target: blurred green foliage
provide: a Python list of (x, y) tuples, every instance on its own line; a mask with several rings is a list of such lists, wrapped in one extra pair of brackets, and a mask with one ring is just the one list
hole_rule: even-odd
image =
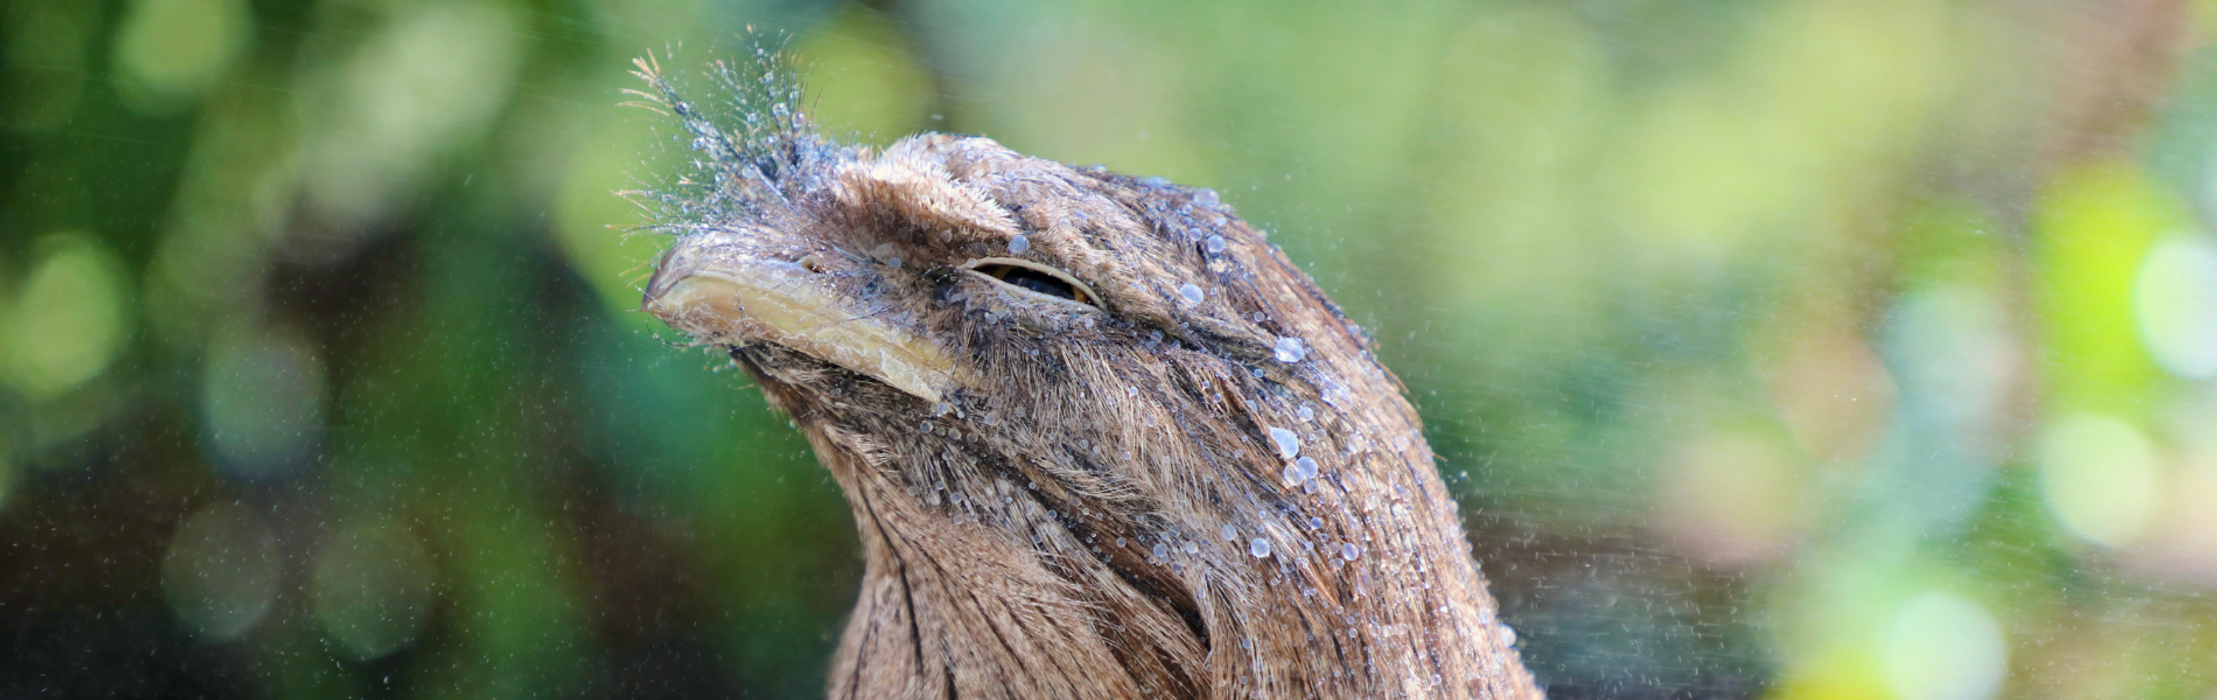
[(1026, 153), (1213, 187), (1306, 267), (1374, 334), (1419, 401), (1482, 560), (1532, 666), (1557, 697), (2189, 698), (2217, 686), (2217, 235), (2217, 7), (2207, 2), (1445, 0), (1391, 3), (612, 0), (14, 0), (0, 7), (0, 628), (0, 694), (9, 697), (813, 697), (860, 573), (848, 513), (801, 442), (726, 363), (681, 347), (635, 306), (657, 239), (622, 232), (642, 215), (617, 196), (685, 155), (651, 112), (621, 107), (630, 59), (654, 51), (681, 72), (749, 50), (748, 28), (790, 37), (827, 130), (879, 145), (920, 129), (984, 133)]

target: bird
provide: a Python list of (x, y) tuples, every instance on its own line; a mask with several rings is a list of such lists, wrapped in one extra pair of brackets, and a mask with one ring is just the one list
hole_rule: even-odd
[(624, 193), (647, 210), (641, 229), (671, 236), (643, 290), (642, 308), (698, 344), (724, 351), (798, 429), (847, 497), (860, 534), (865, 574), (826, 681), (828, 698), (1542, 698), (1479, 568), (1403, 383), (1374, 356), (1374, 340), (1215, 191), (1022, 155), (986, 137), (923, 132), (876, 149), (825, 136), (804, 113), (800, 82), (775, 54), (758, 48), (753, 67), (717, 62), (707, 71), (725, 95), (694, 102), (652, 56), (635, 61), (638, 105), (663, 113), (687, 165), (667, 181)]

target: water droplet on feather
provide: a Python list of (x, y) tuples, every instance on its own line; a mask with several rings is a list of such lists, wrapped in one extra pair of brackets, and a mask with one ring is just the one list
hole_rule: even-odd
[(1276, 427), (1268, 427), (1268, 433), (1281, 457), (1288, 460), (1293, 459), (1299, 454), (1301, 447), (1300, 440), (1292, 431)]

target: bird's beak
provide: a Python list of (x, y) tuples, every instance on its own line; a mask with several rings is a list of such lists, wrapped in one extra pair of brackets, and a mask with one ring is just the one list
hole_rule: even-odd
[(872, 377), (935, 404), (955, 385), (955, 366), (946, 350), (912, 329), (887, 320), (890, 316), (842, 292), (834, 280), (795, 263), (723, 254), (685, 238), (664, 255), (646, 289), (641, 308), (702, 342), (723, 345), (742, 345), (754, 342), (774, 343)]

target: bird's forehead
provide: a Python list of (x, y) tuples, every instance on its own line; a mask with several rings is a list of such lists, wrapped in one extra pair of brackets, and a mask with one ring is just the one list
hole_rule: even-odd
[(1176, 248), (1152, 233), (1157, 228), (1138, 211), (1120, 202), (1100, 179), (1060, 163), (1019, 154), (988, 138), (925, 134), (904, 139), (872, 158), (865, 154), (836, 168), (831, 189), (838, 210), (826, 216), (861, 230), (862, 242), (912, 245), (954, 264), (979, 255), (1025, 257), (1052, 264), (1108, 292), (1122, 312), (1162, 319), (1172, 317), (1177, 284), (1169, 281), (1198, 271), (1180, 268)]

